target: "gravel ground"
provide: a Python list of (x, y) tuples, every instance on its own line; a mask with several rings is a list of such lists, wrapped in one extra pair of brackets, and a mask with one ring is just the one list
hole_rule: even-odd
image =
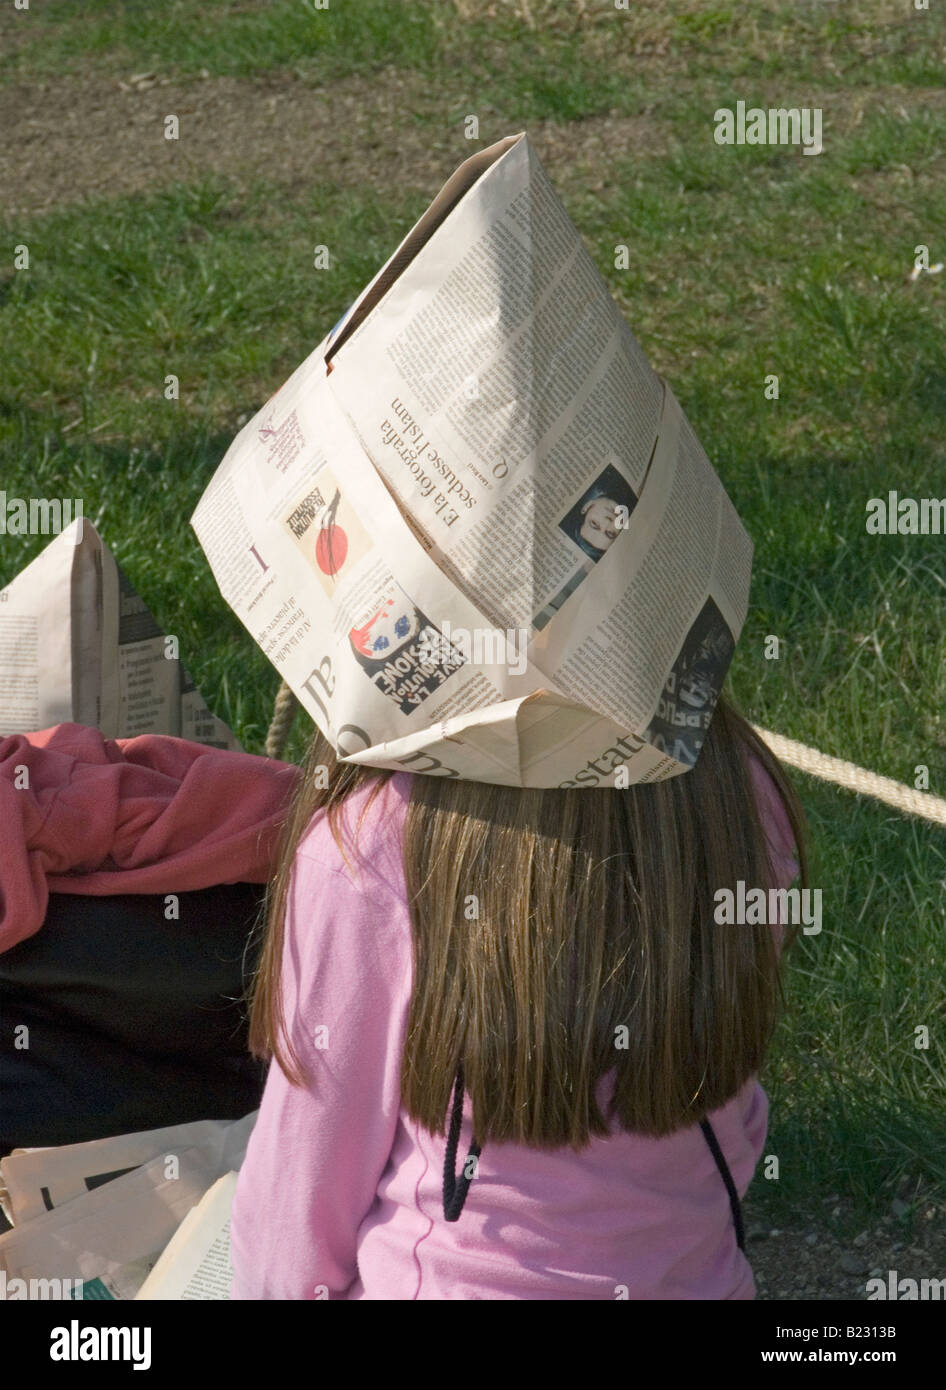
[(887, 1284), (889, 1271), (897, 1271), (897, 1279), (946, 1279), (946, 1204), (915, 1194), (893, 1199), (886, 1214), (859, 1229), (853, 1228), (850, 1208), (835, 1194), (828, 1194), (805, 1223), (778, 1230), (763, 1223), (756, 1214), (750, 1197), (743, 1206), (747, 1232), (747, 1254), (755, 1274), (758, 1299), (770, 1301), (815, 1300), (868, 1300), (867, 1279), (880, 1276)]

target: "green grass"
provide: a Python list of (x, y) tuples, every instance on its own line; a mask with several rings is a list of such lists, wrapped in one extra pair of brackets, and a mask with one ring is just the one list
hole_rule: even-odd
[(327, 10), (316, 9), (316, 0), (200, 0), (167, 0), (157, 8), (148, 0), (33, 0), (29, 11), (4, 10), (0, 20), (0, 81), (56, 75), (66, 70), (125, 76), (148, 69), (188, 77), (205, 70), (212, 75), (251, 76), (262, 71), (288, 69), (319, 85), (388, 66), (469, 89), (479, 104), (513, 103), (524, 119), (576, 119), (615, 105), (628, 110), (647, 87), (626, 82), (650, 59), (692, 81), (701, 76), (716, 82), (721, 74), (754, 83), (787, 76), (797, 85), (830, 76), (832, 87), (862, 86), (868, 63), (872, 83), (932, 87), (942, 82), (942, 57), (938, 15), (913, 11), (894, 0), (868, 0), (841, 14), (816, 1), (761, 0), (752, 7), (708, 4), (703, 0), (663, 0), (659, 6), (631, 2), (627, 11), (616, 11), (611, 0), (586, 0), (583, 12), (568, 0), (501, 0), (489, 6), (485, 0), (330, 0)]
[[(801, 940), (792, 968), (790, 984), (791, 1011), (785, 1015), (764, 1078), (773, 1104), (766, 1153), (780, 1157), (779, 1183), (756, 1182), (753, 1198), (770, 1206), (774, 1220), (801, 1216), (817, 1193), (839, 1193), (852, 1200), (854, 1225), (864, 1214), (883, 1212), (900, 1182), (912, 1190), (917, 1182), (941, 1193), (946, 1183), (946, 1114), (943, 1107), (946, 1009), (943, 996), (941, 961), (946, 912), (946, 845), (941, 830), (902, 818), (881, 805), (858, 802), (843, 792), (805, 782), (805, 800), (817, 842), (819, 867), (814, 880), (823, 885), (823, 932)], [(929, 1049), (917, 1048), (917, 1028), (929, 1028)]]
[[(214, 75), (248, 76), (261, 70), (297, 65), (313, 78), (327, 81), (371, 69), (379, 63), (431, 63), (436, 57), (440, 28), (452, 12), (450, 5), (405, 5), (399, 0), (372, 0), (368, 5), (335, 0), (326, 11), (300, 0), (277, 0), (268, 4), (248, 4), (238, 0), (169, 0), (157, 7), (148, 0), (62, 0), (56, 4), (34, 0), (28, 13), (7, 20), (6, 30), (22, 44), (0, 63), (0, 75), (57, 74), (69, 67), (76, 70), (90, 61), (104, 70), (126, 74), (156, 67), (194, 76), (204, 69)], [(22, 32), (27, 24), (33, 26), (25, 38)]]
[[(935, 17), (881, 1), (835, 11), (823, 5), (673, 3), (634, 7), (618, 29), (612, 6), (532, 2), (535, 29), (508, 3), (489, 21), (481, 4), (334, 1), (321, 15), (298, 3), (39, 4), (28, 15), (3, 13), (0, 36), (17, 35), (0, 81), (81, 71), (116, 77), (151, 68), (173, 77), (289, 70), (321, 83), (404, 71), (403, 127), (458, 126), (465, 114), (480, 111), (486, 140), (552, 118), (580, 139), (595, 119), (641, 116), (657, 138), (607, 146), (607, 160), (557, 180), (564, 200), (653, 364), (669, 379), (756, 541), (752, 605), (732, 670), (732, 691), (756, 722), (912, 785), (917, 764), (930, 767), (932, 791), (946, 795), (946, 538), (866, 535), (865, 502), (894, 488), (909, 496), (942, 495), (946, 478), (946, 275), (907, 282), (916, 244), (946, 260), (946, 105), (936, 98), (944, 52)], [(261, 751), (279, 679), (222, 601), (187, 518), (243, 418), (276, 391), (388, 255), (437, 190), (305, 183), (288, 193), (261, 181), (243, 188), (216, 176), (0, 224), (0, 246), (30, 245), (29, 272), (0, 267), (0, 485), (11, 495), (77, 496), (166, 630), (180, 636), (182, 655), (209, 702), (252, 751)], [(780, 1225), (839, 1192), (863, 1215), (881, 1210), (904, 1178), (946, 1195), (946, 1007), (942, 982), (946, 857), (943, 831), (800, 777), (815, 840), (813, 884), (824, 892), (824, 930), (794, 952), (787, 985), (790, 1003), (764, 1076), (772, 1104), (768, 1152), (781, 1157), (778, 1183), (758, 1179), (754, 1191)], [(825, 153), (714, 145), (712, 112), (736, 102), (825, 105)], [(43, 538), (0, 538), (0, 581), (10, 580), (43, 545)], [(299, 715), (288, 756), (301, 757), (310, 723)], [(331, 271), (311, 268), (315, 243), (333, 248)], [(779, 661), (762, 658), (767, 634), (781, 637)], [(179, 376), (181, 400), (164, 400), (164, 377)], [(779, 375), (780, 399), (763, 399), (764, 376)], [(616, 244), (630, 247), (630, 269), (614, 270)], [(915, 1027), (930, 1027), (929, 1051), (914, 1048)]]
[[(152, 197), (113, 198), (78, 213), (68, 208), (16, 233), (30, 245), (29, 273), (7, 270), (0, 278), (4, 310), (0, 333), (10, 358), (5, 390), (54, 411), (67, 410), (89, 429), (107, 425), (113, 437), (151, 444), (177, 435), (182, 417), (188, 432), (206, 412), (235, 415), (257, 395), (261, 403), (312, 347), (389, 252), (392, 228), (409, 229), (417, 203), (387, 199), (383, 209), (369, 191), (354, 195), (312, 183), (289, 204), (281, 192), (261, 184), (240, 202), (219, 178), (210, 176), (195, 185), (173, 185)], [(171, 371), (180, 378), (180, 407), (164, 400), (164, 378)], [(313, 269), (313, 247), (323, 242), (331, 246), (331, 269)]]

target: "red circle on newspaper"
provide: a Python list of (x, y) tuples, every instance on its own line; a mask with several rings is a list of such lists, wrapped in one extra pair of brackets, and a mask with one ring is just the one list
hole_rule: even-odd
[(346, 534), (342, 528), (336, 525), (320, 530), (316, 544), (316, 561), (322, 571), (328, 575), (336, 574), (343, 566), (347, 555), (348, 543)]

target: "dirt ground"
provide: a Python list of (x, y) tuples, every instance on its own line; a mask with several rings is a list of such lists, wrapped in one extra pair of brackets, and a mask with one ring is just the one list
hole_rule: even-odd
[(747, 1235), (746, 1252), (755, 1274), (758, 1299), (770, 1301), (809, 1300), (827, 1301), (850, 1300), (867, 1301), (867, 1279), (880, 1276), (887, 1285), (889, 1271), (897, 1271), (897, 1279), (946, 1279), (946, 1204), (926, 1200), (914, 1193), (893, 1200), (884, 1216), (850, 1235), (841, 1234), (850, 1227), (845, 1204), (836, 1194), (827, 1194), (813, 1209), (810, 1218), (784, 1229), (773, 1229), (755, 1216), (751, 1190), (743, 1209)]
[[(405, 119), (405, 112), (438, 115), (442, 102), (391, 69), (370, 79), (350, 78), (334, 82), (330, 89), (315, 88), (289, 73), (263, 73), (252, 79), (217, 77), (185, 83), (150, 75), (75, 78), (0, 86), (0, 128), (16, 136), (0, 144), (0, 203), (13, 215), (41, 214), (70, 203), (148, 190), (213, 171), (240, 182), (261, 176), (291, 190), (312, 179), (347, 186), (414, 188), (431, 195), (468, 151), (458, 147), (455, 124), (440, 119), (422, 126)], [(658, 149), (662, 134), (648, 117), (603, 116), (565, 125), (547, 121), (530, 124), (529, 134), (547, 168), (591, 191), (603, 187), (613, 152), (642, 146)], [(180, 139), (164, 139), (164, 116), (174, 113), (179, 119)]]
[[(446, 111), (443, 96), (392, 67), (366, 78), (348, 77), (319, 88), (287, 71), (264, 72), (252, 78), (210, 77), (184, 82), (153, 73), (103, 74), (0, 85), (0, 128), (9, 134), (0, 144), (0, 204), (11, 215), (43, 214), (63, 205), (147, 190), (215, 171), (239, 184), (260, 176), (290, 190), (312, 180), (346, 186), (413, 189), (430, 196), (475, 144), (457, 139), (457, 119)], [(642, 149), (650, 157), (666, 149), (672, 139), (666, 125), (647, 110), (635, 115), (607, 114), (570, 122), (530, 121), (529, 136), (560, 191), (594, 193), (608, 186), (613, 156)], [(858, 125), (868, 103), (897, 113), (904, 95), (892, 88), (860, 93), (819, 95), (837, 134)], [(476, 103), (483, 122), (496, 121), (496, 129), (482, 131), (484, 140), (497, 139), (519, 128)], [(164, 139), (164, 119), (169, 113), (179, 117), (179, 139)], [(935, 94), (936, 104), (946, 103), (945, 91)]]
[[(0, 86), (0, 127), (9, 137), (0, 143), (0, 203), (11, 216), (42, 214), (71, 203), (132, 193), (213, 171), (240, 182), (261, 175), (291, 190), (309, 178), (352, 186), (414, 188), (430, 196), (459, 161), (455, 124), (444, 119), (419, 125), (407, 113), (437, 113), (437, 96), (389, 69), (369, 78), (346, 78), (320, 90), (284, 71), (248, 79), (206, 77), (186, 84), (154, 74), (84, 77)], [(886, 1216), (851, 1237), (839, 1234), (846, 1227), (844, 1206), (834, 1194), (814, 1198), (813, 1210), (788, 1229), (774, 1230), (759, 1221), (751, 1195), (746, 1203), (747, 1247), (761, 1300), (864, 1300), (869, 1276), (946, 1278), (946, 1209), (913, 1195), (895, 1199)], [(595, 192), (606, 186), (613, 152), (645, 148), (652, 154), (666, 147), (666, 131), (646, 112), (634, 117), (603, 116), (566, 124), (531, 122), (528, 133), (559, 188)], [(165, 115), (179, 116), (181, 139), (163, 139)]]

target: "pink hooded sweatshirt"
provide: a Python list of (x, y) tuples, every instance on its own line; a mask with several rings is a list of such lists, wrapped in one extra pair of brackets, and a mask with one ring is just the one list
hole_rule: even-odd
[[(541, 1151), (511, 1143), (486, 1143), (458, 1222), (444, 1220), (443, 1181), (446, 1140), (424, 1130), (401, 1109), (399, 1076), (412, 984), (411, 926), (401, 859), (402, 827), (411, 787), (410, 774), (398, 773), (380, 791), (359, 831), (355, 878), (344, 864), (323, 812), (317, 813), (298, 848), (288, 897), (282, 985), (287, 1031), (314, 1084), (294, 1087), (273, 1063), (235, 1194), (231, 1224), (234, 1299), (515, 1300), (753, 1299), (755, 1291), (751, 1268), (737, 1244), (729, 1195), (699, 1125), (659, 1139), (621, 1132), (592, 1140), (584, 1151)], [(740, 1196), (748, 1186), (765, 1142), (767, 1097), (755, 1079), (709, 1119)], [(797, 874), (788, 819), (768, 774), (753, 760), (752, 773), (777, 870), (777, 886), (787, 887)], [(343, 824), (346, 845), (369, 792), (365, 788), (345, 802)], [(457, 1158), (459, 1171), (471, 1141), (471, 1105), (466, 1095)], [(604, 1077), (597, 1097), (603, 1108), (609, 1091)]]

